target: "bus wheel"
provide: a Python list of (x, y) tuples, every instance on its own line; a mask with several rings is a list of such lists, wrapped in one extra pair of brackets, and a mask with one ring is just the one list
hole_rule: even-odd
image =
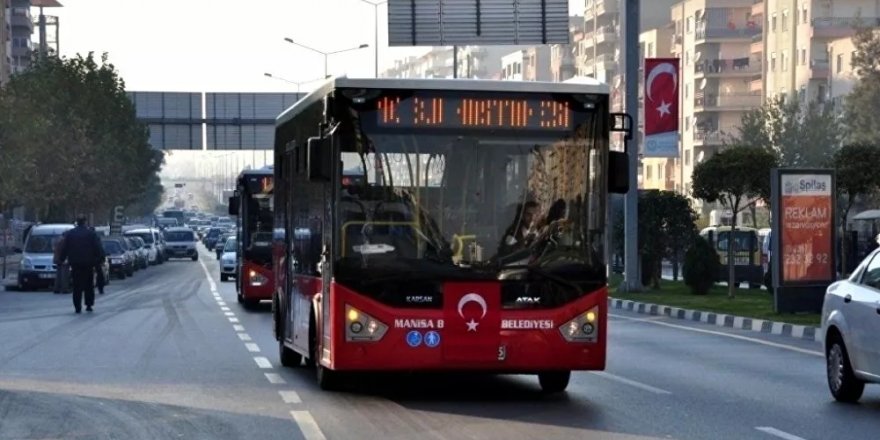
[(553, 372), (538, 373), (539, 382), (543, 392), (548, 393), (559, 393), (565, 391), (570, 381), (571, 371), (555, 371)]
[(286, 367), (296, 367), (300, 366), (302, 360), (302, 356), (295, 351), (285, 346), (284, 339), (283, 337), (279, 342), (279, 354), (280, 360), (282, 365)]
[(331, 370), (317, 363), (316, 366), (316, 371), (317, 383), (322, 390), (331, 391), (340, 390), (343, 379), (343, 375), (339, 372)]
[(309, 346), (308, 357), (306, 357), (305, 362), (306, 366), (310, 368), (315, 367), (317, 364), (316, 360), (317, 354), (317, 341), (316, 322), (315, 315), (313, 307), (310, 311), (309, 334)]

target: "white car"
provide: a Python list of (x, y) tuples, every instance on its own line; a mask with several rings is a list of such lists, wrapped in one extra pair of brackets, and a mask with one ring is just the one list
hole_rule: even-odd
[(166, 244), (166, 259), (177, 258), (189, 258), (193, 261), (198, 261), (198, 253), (196, 247), (197, 239), (194, 232), (190, 228), (184, 227), (167, 228), (164, 232), (164, 237)]
[(144, 228), (140, 229), (132, 229), (124, 232), (124, 235), (128, 237), (139, 237), (144, 241), (148, 259), (148, 261), (151, 265), (160, 264), (162, 261), (162, 256), (163, 252), (159, 245), (161, 234), (158, 229), (150, 228)]
[(225, 282), (231, 277), (237, 277), (237, 243), (235, 237), (231, 237), (225, 241), (220, 262), (221, 273), (220, 278), (221, 282)]
[(822, 329), (826, 358), (828, 384), (832, 395), (837, 401), (856, 402), (861, 398), (866, 383), (880, 383), (880, 311), (880, 250), (875, 250), (864, 259), (848, 279), (836, 282), (828, 287), (824, 299), (822, 314)]

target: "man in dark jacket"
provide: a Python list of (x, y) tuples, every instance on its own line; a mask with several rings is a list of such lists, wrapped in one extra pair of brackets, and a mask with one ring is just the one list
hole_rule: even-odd
[(94, 269), (101, 258), (102, 250), (101, 242), (98, 236), (86, 226), (87, 221), (83, 215), (76, 219), (76, 227), (66, 233), (61, 252), (61, 261), (67, 261), (70, 266), (73, 289), (73, 300), (76, 313), (81, 313), (83, 294), (85, 294), (85, 300), (86, 310), (91, 312), (94, 304)]

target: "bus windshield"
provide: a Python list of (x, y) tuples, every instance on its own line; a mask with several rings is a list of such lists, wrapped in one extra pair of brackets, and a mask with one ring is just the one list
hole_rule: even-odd
[(568, 133), (524, 135), (515, 133), (416, 133), (360, 132), (353, 141), (342, 146), (343, 183), (337, 201), (337, 277), (341, 282), (363, 284), (379, 279), (435, 276), (439, 279), (526, 279), (550, 277), (582, 293), (606, 281), (603, 254), (605, 225), (604, 210), (605, 173), (602, 153), (607, 144), (587, 128), (591, 125), (586, 120), (574, 134)]

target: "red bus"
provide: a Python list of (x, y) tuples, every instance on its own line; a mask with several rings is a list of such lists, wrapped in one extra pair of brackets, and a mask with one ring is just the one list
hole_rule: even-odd
[(272, 203), (273, 199), (274, 175), (272, 166), (259, 169), (245, 170), (237, 177), (235, 193), (229, 200), (229, 214), (236, 217), (236, 232), (237, 258), (236, 285), (238, 302), (247, 308), (255, 308), (261, 300), (271, 300), (273, 296), (274, 277), (273, 272), (273, 214)]
[(563, 392), (573, 370), (603, 370), (606, 363), (607, 275), (605, 258), (606, 204), (610, 192), (626, 192), (626, 153), (608, 151), (613, 115), (609, 113), (607, 85), (470, 80), (333, 78), (277, 117), (275, 138), (276, 224), (286, 230), (275, 267), (282, 271), (273, 300), (273, 313), (281, 363), (286, 366), (314, 365), (320, 388), (338, 388), (348, 372), (393, 371), (478, 371), (502, 374), (536, 374), (545, 392)]

